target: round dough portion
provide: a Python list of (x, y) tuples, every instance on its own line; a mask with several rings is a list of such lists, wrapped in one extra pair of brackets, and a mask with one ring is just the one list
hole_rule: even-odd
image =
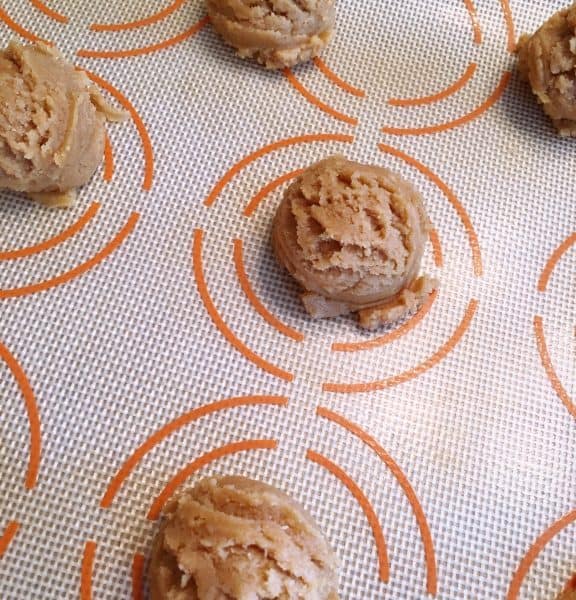
[(297, 502), (272, 486), (246, 478), (229, 476), (204, 479), (168, 503), (164, 510), (164, 519), (154, 542), (150, 566), (151, 600), (337, 600), (337, 559), (311, 517)]
[(12, 41), (0, 54), (0, 187), (27, 193), (33, 198), (59, 205), (69, 205), (74, 197), (74, 190), (88, 181), (99, 165), (103, 156), (106, 120), (121, 120), (125, 114), (108, 107), (86, 75), (64, 60), (58, 51), (42, 44), (24, 46)]
[(551, 119), (561, 136), (576, 136), (576, 3), (570, 7), (564, 9), (555, 14), (531, 36), (523, 34), (518, 45), (518, 68), (521, 75), (528, 80), (544, 111)]
[(576, 574), (574, 574), (562, 592), (557, 596), (556, 600), (576, 600)]
[(372, 329), (395, 320), (416, 309), (434, 288), (436, 282), (418, 275), (425, 244), (428, 238), (429, 222), (420, 196), (410, 183), (388, 169), (352, 162), (341, 156), (332, 156), (311, 166), (288, 188), (278, 209), (273, 224), (272, 242), (278, 260), (306, 290), (302, 297), (306, 310), (316, 319), (359, 311), (361, 327)]
[(332, 36), (335, 18), (335, 0), (206, 0), (206, 5), (212, 24), (216, 30), (228, 44), (235, 48), (240, 58), (253, 58), (269, 69), (289, 67), (308, 60), (317, 55), (326, 47)]

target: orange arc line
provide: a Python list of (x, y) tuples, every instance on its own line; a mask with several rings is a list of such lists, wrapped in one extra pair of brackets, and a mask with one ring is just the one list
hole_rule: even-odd
[(75, 235), (83, 229), (96, 214), (101, 206), (98, 202), (93, 202), (87, 210), (78, 220), (65, 230), (55, 236), (35, 245), (15, 250), (5, 251), (0, 251), (0, 261), (5, 260), (14, 260), (35, 255), (48, 250), (62, 243)]
[(119, 23), (105, 24), (95, 23), (90, 26), (91, 31), (123, 31), (148, 26), (158, 22), (166, 18), (179, 9), (183, 5), (186, 0), (176, 0), (164, 9), (154, 14), (142, 19), (124, 23)]
[(404, 383), (417, 377), (435, 366), (444, 359), (458, 344), (469, 327), (476, 311), (478, 304), (478, 300), (472, 299), (469, 303), (462, 320), (450, 338), (430, 357), (415, 367), (404, 372), (386, 379), (367, 383), (346, 384), (334, 383), (324, 383), (322, 387), (323, 391), (341, 393), (360, 393), (380, 390)]
[(93, 58), (116, 59), (140, 56), (145, 55), (162, 50), (178, 44), (197, 34), (209, 21), (207, 16), (196, 23), (191, 27), (178, 35), (174, 37), (153, 45), (133, 49), (112, 51), (101, 51), (97, 50), (81, 49), (77, 51), (77, 56), (85, 58)]
[(210, 296), (204, 276), (202, 264), (202, 240), (203, 232), (201, 229), (197, 229), (194, 236), (193, 251), (193, 269), (198, 291), (208, 313), (216, 327), (228, 342), (247, 359), (252, 362), (265, 371), (277, 377), (289, 382), (294, 381), (294, 375), (266, 361), (255, 353), (236, 337), (236, 336), (226, 324), (220, 315)]
[(550, 382), (553, 388), (571, 415), (576, 419), (576, 404), (573, 403), (555, 371), (548, 349), (544, 333), (543, 320), (541, 316), (535, 316), (533, 322), (538, 351), (540, 355), (541, 361)]
[(33, 489), (37, 482), (40, 465), (42, 449), (41, 430), (41, 423), (38, 408), (33, 390), (27, 377), (25, 372), (16, 359), (10, 352), (6, 346), (0, 342), (0, 358), (6, 363), (17, 383), (23, 397), (28, 418), (30, 431), (29, 458), (27, 472), (25, 480), (25, 485), (27, 489)]
[(17, 23), (0, 7), (0, 19), (11, 29), (16, 32), (20, 36), (33, 42), (42, 42), (48, 45), (54, 45), (47, 40), (41, 38), (32, 33)]
[(154, 176), (154, 154), (149, 134), (145, 125), (137, 110), (127, 97), (111, 84), (94, 73), (84, 70), (89, 78), (116, 98), (119, 103), (130, 113), (141, 139), (143, 149), (145, 165), (145, 169), (143, 185), (143, 189), (147, 191), (151, 189)]
[(261, 202), (271, 193), (283, 184), (301, 175), (306, 169), (296, 169), (285, 174), (272, 181), (259, 191), (250, 201), (242, 214), (247, 217), (251, 217)]
[(320, 57), (316, 56), (313, 60), (316, 66), (325, 77), (335, 85), (346, 92), (358, 97), (364, 98), (367, 94), (363, 90), (353, 86), (342, 79), (328, 67), (324, 61)]
[(278, 448), (278, 441), (269, 439), (264, 439), (260, 440), (247, 440), (228, 444), (206, 453), (183, 468), (169, 481), (154, 501), (146, 517), (150, 520), (157, 520), (160, 516), (162, 509), (175, 492), (188, 478), (201, 469), (209, 464), (226, 456), (240, 452), (252, 450), (267, 449), (272, 450)]
[(514, 575), (507, 594), (507, 600), (516, 600), (522, 585), (524, 579), (534, 561), (547, 544), (559, 533), (565, 528), (576, 521), (576, 510), (573, 510), (558, 520), (542, 534), (537, 539), (522, 559)]
[(478, 17), (477, 10), (474, 4), (473, 0), (464, 0), (465, 5), (470, 17), (473, 29), (474, 39), (474, 43), (478, 45), (482, 44), (482, 31), (480, 23)]
[(48, 290), (67, 283), (89, 271), (103, 261), (115, 251), (121, 245), (134, 229), (139, 217), (139, 213), (133, 213), (124, 226), (118, 233), (106, 246), (90, 259), (67, 272), (47, 280), (19, 288), (0, 290), (0, 299), (14, 298), (28, 295)]
[(307, 101), (332, 117), (336, 119), (355, 126), (359, 123), (357, 119), (346, 115), (336, 110), (322, 101), (309, 91), (295, 76), (291, 69), (285, 68), (283, 73), (290, 83)]
[(276, 396), (248, 396), (232, 398), (215, 402), (192, 410), (171, 421), (146, 439), (123, 464), (111, 481), (101, 501), (100, 508), (109, 508), (118, 492), (126, 479), (147, 453), (176, 431), (193, 422), (205, 416), (233, 408), (245, 406), (256, 406), (267, 405), (285, 407), (288, 403), (287, 398)]
[(411, 506), (420, 530), (423, 544), (427, 568), (427, 590), (428, 594), (435, 596), (438, 590), (437, 569), (433, 539), (430, 530), (425, 514), (415, 492), (408, 479), (399, 466), (394, 460), (375, 439), (357, 425), (347, 420), (342, 416), (323, 407), (318, 407), (317, 415), (327, 419), (341, 426), (357, 437), (376, 453), (396, 478)]
[(18, 522), (12, 521), (7, 525), (3, 534), (0, 538), (0, 559), (4, 555), (12, 541), (17, 533), (20, 526)]
[(143, 600), (143, 582), (144, 576), (145, 556), (139, 553), (136, 553), (133, 558), (132, 567), (132, 600)]
[(32, 5), (50, 18), (60, 23), (66, 24), (70, 21), (68, 17), (52, 9), (51, 9), (39, 0), (29, 0)]
[(463, 75), (458, 78), (455, 82), (440, 92), (435, 94), (417, 98), (397, 99), (389, 99), (388, 104), (399, 107), (406, 107), (424, 105), (440, 101), (445, 99), (456, 93), (466, 85), (474, 75), (477, 68), (477, 63), (470, 63)]
[(501, 5), (506, 25), (507, 33), (507, 48), (510, 53), (514, 52), (516, 48), (516, 37), (513, 17), (509, 2), (509, 0), (500, 0)]
[(473, 260), (474, 272), (477, 277), (481, 277), (483, 273), (482, 259), (479, 241), (471, 220), (463, 206), (449, 186), (437, 175), (428, 167), (414, 158), (407, 154), (390, 146), (383, 144), (379, 144), (380, 150), (398, 158), (417, 169), (426, 177), (439, 188), (453, 206), (462, 222), (468, 237), (471, 248)]
[(450, 130), (463, 125), (467, 124), (483, 115), (487, 111), (500, 99), (506, 88), (510, 80), (511, 72), (506, 71), (502, 76), (496, 88), (484, 103), (469, 113), (455, 120), (437, 125), (418, 128), (402, 128), (386, 127), (382, 128), (382, 132), (388, 134), (401, 136), (433, 134)]
[(322, 455), (312, 450), (308, 450), (306, 455), (308, 459), (322, 466), (342, 482), (352, 494), (360, 506), (365, 515), (372, 530), (377, 549), (379, 564), (379, 575), (381, 580), (386, 583), (389, 581), (390, 573), (390, 568), (384, 536), (377, 516), (373, 508), (368, 499), (359, 487), (346, 472), (334, 463)]
[(428, 297), (419, 310), (409, 319), (404, 324), (388, 333), (373, 339), (359, 342), (353, 342), (333, 343), (331, 349), (334, 352), (354, 352), (368, 350), (383, 346), (400, 338), (416, 327), (428, 313), (437, 297), (437, 292), (435, 289)]
[(92, 584), (93, 566), (97, 544), (93, 541), (87, 541), (85, 545), (81, 566), (80, 596), (80, 600), (92, 600)]
[(246, 296), (253, 307), (260, 316), (280, 333), (298, 342), (304, 341), (304, 335), (300, 332), (284, 324), (266, 308), (257, 296), (252, 287), (245, 269), (243, 257), (243, 243), (241, 239), (234, 239), (234, 261), (239, 282)]
[(104, 154), (104, 163), (103, 178), (106, 182), (110, 182), (113, 178), (114, 173), (115, 169), (114, 162), (113, 150), (109, 136), (106, 133), (105, 137)]
[(538, 292), (545, 292), (550, 279), (556, 266), (565, 253), (574, 245), (576, 244), (576, 232), (575, 232), (561, 243), (559, 247), (555, 250), (547, 262), (538, 282)]
[(212, 206), (226, 185), (243, 169), (259, 158), (277, 150), (299, 144), (317, 142), (332, 141), (350, 143), (354, 140), (353, 136), (338, 134), (310, 134), (281, 140), (268, 145), (250, 154), (235, 164), (218, 182), (214, 187), (204, 202), (205, 206)]
[(439, 268), (443, 268), (443, 255), (439, 235), (436, 229), (431, 229), (429, 232), (429, 238), (433, 249), (433, 253), (435, 265)]

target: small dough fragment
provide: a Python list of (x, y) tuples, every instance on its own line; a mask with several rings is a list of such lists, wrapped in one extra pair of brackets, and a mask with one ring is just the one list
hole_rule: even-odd
[(436, 281), (418, 274), (430, 226), (421, 198), (412, 185), (389, 169), (357, 163), (336, 155), (312, 165), (288, 188), (275, 216), (272, 235), (272, 243), (278, 260), (305, 289), (301, 299), (307, 311), (313, 318), (323, 318), (358, 312), (360, 327), (371, 330), (399, 319), (417, 310), (437, 285)]
[(242, 477), (229, 476), (207, 478), (169, 502), (163, 512), (164, 519), (154, 542), (150, 566), (150, 580), (151, 600), (338, 600), (337, 559), (309, 514), (294, 500), (272, 486)]
[(125, 118), (125, 114), (110, 107), (84, 73), (75, 69), (57, 50), (41, 43), (25, 46), (12, 41), (5, 50), (0, 51), (0, 187), (26, 193), (32, 198), (51, 206), (69, 206), (74, 202), (75, 190), (90, 180), (103, 158), (106, 120), (117, 121)]
[(235, 48), (240, 58), (253, 58), (269, 69), (278, 69), (292, 66), (307, 61), (322, 52), (332, 38), (335, 18), (335, 0), (206, 0), (207, 10), (214, 28), (228, 44)]
[(556, 13), (532, 35), (523, 34), (518, 43), (518, 68), (520, 73), (530, 84), (535, 95), (560, 135), (576, 137), (576, 4), (575, 4)]

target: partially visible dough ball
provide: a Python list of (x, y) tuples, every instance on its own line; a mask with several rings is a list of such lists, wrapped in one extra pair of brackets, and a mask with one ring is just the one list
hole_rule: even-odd
[(527, 79), (547, 115), (551, 118), (560, 135), (576, 137), (576, 4), (575, 4), (556, 13), (531, 36), (523, 34), (518, 45), (518, 68), (522, 76)]
[(556, 599), (557, 600), (576, 600), (576, 574), (575, 573), (564, 589)]
[(26, 193), (36, 199), (55, 205), (68, 205), (73, 201), (75, 189), (87, 182), (100, 164), (103, 156), (106, 120), (121, 120), (124, 114), (109, 107), (85, 74), (77, 70), (54, 49), (42, 44), (23, 46), (13, 41), (0, 54), (0, 187)]
[(329, 42), (332, 36), (335, 18), (335, 0), (206, 0), (207, 9), (213, 26), (226, 42), (236, 49), (239, 56), (243, 58), (253, 58), (266, 67), (272, 69), (288, 67), (306, 61), (319, 54)]
[(269, 485), (241, 477), (206, 478), (168, 503), (164, 510), (164, 518), (154, 543), (150, 566), (151, 600), (337, 600), (337, 559), (308, 513), (290, 497)]
[(437, 282), (418, 275), (430, 225), (421, 197), (409, 182), (388, 169), (352, 162), (341, 156), (332, 156), (309, 167), (287, 190), (277, 211), (273, 225), (272, 242), (278, 260), (305, 289), (302, 299), (306, 309), (313, 318), (330, 317), (359, 311), (360, 327), (372, 329), (396, 320), (417, 309), (435, 286)]

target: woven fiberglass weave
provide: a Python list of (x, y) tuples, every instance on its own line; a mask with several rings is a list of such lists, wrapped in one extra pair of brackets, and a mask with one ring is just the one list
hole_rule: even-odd
[[(0, 599), (113, 599), (147, 597), (146, 570), (158, 506), (181, 484), (212, 473), (236, 473), (268, 481), (293, 495), (311, 511), (340, 557), (342, 599), (553, 599), (576, 570), (576, 296), (575, 141), (558, 138), (514, 68), (513, 41), (523, 31), (532, 31), (563, 4), (557, 0), (338, 0), (337, 35), (321, 60), (284, 72), (269, 72), (235, 57), (214, 33), (198, 0), (102, 2), (5, 0), (0, 7), (2, 45), (15, 38), (50, 40), (95, 80), (109, 100), (130, 110), (130, 121), (110, 126), (106, 161), (70, 210), (46, 210), (6, 191), (0, 195)], [(269, 240), (272, 215), (294, 171), (332, 153), (390, 167), (412, 181), (423, 194), (436, 234), (426, 252), (422, 269), (441, 280), (439, 292), (415, 318), (376, 333), (361, 333), (353, 317), (313, 322), (304, 314), (296, 286), (274, 261)]]

